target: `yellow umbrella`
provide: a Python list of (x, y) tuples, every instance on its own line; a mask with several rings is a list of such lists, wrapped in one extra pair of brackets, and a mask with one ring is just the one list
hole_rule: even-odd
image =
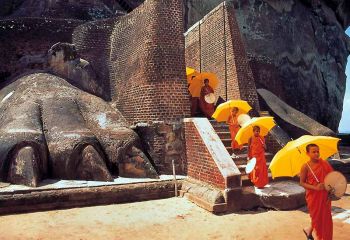
[(195, 77), (199, 75), (200, 73), (194, 69), (189, 67), (186, 67), (186, 71), (187, 81), (188, 84), (192, 84), (191, 83), (193, 79), (193, 75)]
[(252, 108), (248, 103), (247, 101), (241, 100), (230, 100), (226, 102), (219, 105), (212, 116), (218, 122), (224, 122), (228, 119), (233, 108), (236, 107), (239, 109), (237, 116), (240, 114), (244, 113), (245, 114), (249, 112)]
[(300, 173), (302, 165), (306, 163), (309, 159), (306, 153), (306, 146), (311, 143), (316, 144), (320, 147), (320, 158), (325, 160), (332, 155), (338, 152), (337, 145), (340, 139), (338, 138), (323, 136), (315, 136), (305, 135), (297, 139), (289, 142), (274, 156), (271, 162), (269, 167), (271, 171), (273, 178), (278, 177), (284, 176), (288, 176), (293, 177)]
[(242, 144), (248, 143), (249, 138), (253, 136), (253, 127), (255, 126), (259, 126), (260, 128), (260, 135), (262, 136), (266, 136), (271, 129), (273, 127), (276, 125), (273, 119), (273, 117), (256, 117), (258, 118), (253, 118), (250, 120), (244, 123), (244, 124), (239, 130), (236, 135), (235, 139), (239, 145), (244, 145)]
[(215, 90), (217, 87), (219, 83), (219, 81), (215, 74), (214, 73), (206, 72), (202, 72), (204, 73), (199, 73), (193, 80), (190, 84), (189, 89), (190, 92), (192, 97), (200, 97), (201, 88), (204, 86), (204, 79), (208, 79), (209, 81), (209, 86), (213, 88)]

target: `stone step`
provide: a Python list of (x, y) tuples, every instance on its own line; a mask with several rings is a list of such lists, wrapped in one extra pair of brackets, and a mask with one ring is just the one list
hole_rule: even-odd
[(224, 132), (229, 132), (229, 127), (227, 126), (213, 126), (213, 127), (216, 133), (217, 132), (221, 132), (226, 131)]
[(229, 131), (218, 131), (216, 132), (220, 139), (225, 139), (229, 138), (230, 140), (231, 136), (231, 135)]
[(266, 117), (271, 116), (269, 112), (270, 111), (259, 111), (260, 118), (261, 117)]
[[(253, 186), (253, 185), (250, 180), (248, 174), (243, 174), (241, 175), (242, 187), (249, 186)], [(269, 171), (268, 174), (269, 182), (274, 182), (277, 180), (272, 179), (272, 175)]]
[[(240, 165), (248, 163), (247, 162), (247, 153), (243, 153), (241, 154), (237, 154), (238, 158), (232, 158), (234, 161), (236, 165)], [(274, 155), (271, 153), (267, 152), (266, 154), (265, 152), (265, 157), (267, 162), (271, 162), (272, 159)]]
[(231, 145), (231, 140), (232, 142), (231, 138), (223, 138), (225, 139), (221, 139), (221, 140), (225, 147), (230, 147)]
[[(245, 170), (247, 163), (246, 165), (246, 161), (244, 164), (241, 164), (237, 165), (236, 163), (236, 165), (243, 175), (243, 172), (245, 175)], [(266, 166), (269, 167), (270, 163), (271, 162), (266, 162)]]
[(271, 208), (278, 210), (288, 210), (297, 209), (304, 205), (305, 205), (305, 190), (300, 186), (298, 182), (292, 181), (284, 181), (273, 182), (269, 183), (266, 187), (262, 189), (258, 189), (252, 186), (244, 187), (242, 189), (242, 194), (239, 202), (242, 204), (241, 207), (243, 209), (250, 209), (258, 207), (262, 207)]

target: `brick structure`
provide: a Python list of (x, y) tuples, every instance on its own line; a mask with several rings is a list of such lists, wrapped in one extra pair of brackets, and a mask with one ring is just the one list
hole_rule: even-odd
[(179, 120), (190, 115), (189, 100), (185, 72), (184, 38), (183, 34), (182, 7), (181, 1), (173, 0), (164, 0), (152, 1), (148, 0), (142, 5), (127, 16), (119, 18), (112, 33), (111, 40), (110, 68), (112, 92), (112, 101), (116, 103), (116, 106), (131, 123), (142, 121), (174, 121)]
[(187, 158), (187, 173), (189, 177), (202, 181), (220, 189), (229, 189), (241, 186), (240, 177), (241, 173), (240, 172), (226, 150), (220, 139), (217, 135), (207, 119), (205, 118), (193, 118), (191, 119), (185, 119), (184, 123), (185, 125), (186, 152)]
[(109, 57), (108, 57), (111, 51), (110, 36), (112, 32), (116, 19), (112, 18), (112, 19), (103, 20), (92, 22), (86, 23), (77, 27), (74, 31), (72, 36), (72, 40), (75, 45), (77, 50), (82, 58), (90, 62), (93, 67), (97, 76), (98, 82), (104, 93), (103, 98), (108, 101), (112, 100), (111, 99), (110, 80)]
[(248, 101), (256, 111), (254, 115), (259, 111), (259, 106), (254, 79), (247, 58), (243, 43), (241, 38), (241, 34), (236, 19), (233, 4), (225, 2), (217, 7), (187, 31), (185, 35), (186, 61), (186, 65), (194, 68), (203, 72), (214, 72), (218, 77), (220, 81), (220, 85), (216, 91), (219, 96), (226, 100), (235, 99), (240, 99)]
[(108, 20), (88, 23), (76, 29), (73, 38), (73, 43), (77, 45), (78, 52), (93, 65), (100, 73), (101, 82), (106, 90), (111, 89), (107, 96), (123, 114), (130, 124), (139, 122), (158, 121), (177, 121), (190, 115), (189, 102), (185, 71), (184, 43), (182, 13), (182, 3), (175, 0), (164, 0), (158, 1), (148, 0), (128, 15)]
[(47, 68), (47, 52), (54, 43), (61, 42), (71, 42), (73, 29), (82, 23), (82, 21), (74, 20), (62, 20), (31, 18), (20, 18), (22, 19), (4, 20), (0, 20), (0, 54), (2, 55), (0, 58), (0, 88), (11, 81), (16, 77), (24, 73), (32, 71), (43, 70)]
[[(90, 22), (80, 26), (74, 31), (73, 41), (80, 55), (91, 63), (98, 75), (100, 85), (105, 91), (105, 99), (111, 102), (124, 116), (130, 125), (141, 123), (148, 123), (150, 127), (149, 131), (153, 131), (153, 126), (158, 124), (174, 126), (180, 123), (181, 119), (190, 115), (190, 108), (185, 71), (185, 52), (183, 30), (183, 7), (181, 1), (173, 0), (148, 0), (128, 15), (112, 19)], [(141, 136), (152, 151), (152, 157), (160, 173), (171, 173), (171, 160), (176, 159), (176, 167), (180, 174), (184, 172), (184, 158), (181, 153), (172, 156), (168, 154), (169, 139), (167, 139), (168, 133), (156, 132), (151, 140), (148, 136)]]

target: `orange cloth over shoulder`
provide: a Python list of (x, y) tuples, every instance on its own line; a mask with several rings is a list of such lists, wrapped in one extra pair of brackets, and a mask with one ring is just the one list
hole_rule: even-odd
[(268, 172), (266, 164), (265, 154), (265, 150), (263, 145), (265, 142), (264, 138), (260, 136), (256, 137), (252, 135), (250, 146), (248, 152), (248, 156), (250, 159), (254, 157), (256, 158), (256, 165), (254, 169), (249, 175), (249, 177), (251, 181), (255, 186), (260, 188), (265, 186), (269, 181), (268, 176)]
[(229, 125), (229, 129), (231, 136), (232, 141), (231, 144), (232, 149), (240, 149), (241, 147), (237, 142), (236, 140), (235, 142), (235, 137), (240, 128), (240, 126), (237, 119), (237, 116), (233, 116), (232, 113), (231, 113), (227, 121), (228, 125)]
[(199, 105), (201, 110), (205, 115), (207, 118), (211, 118), (215, 110), (214, 104), (207, 103), (204, 98), (206, 94), (214, 93), (214, 89), (209, 86), (203, 86), (201, 90), (199, 101)]
[[(333, 225), (331, 211), (331, 202), (328, 198), (328, 193), (325, 189), (320, 191), (314, 190), (306, 189), (306, 200), (310, 215), (313, 229), (314, 229), (319, 240), (331, 240), (333, 235)], [(310, 166), (320, 183), (324, 183), (324, 179), (329, 172), (334, 171), (327, 161), (320, 159), (318, 164)], [(313, 185), (319, 184), (308, 167), (308, 172), (306, 178), (306, 183)]]

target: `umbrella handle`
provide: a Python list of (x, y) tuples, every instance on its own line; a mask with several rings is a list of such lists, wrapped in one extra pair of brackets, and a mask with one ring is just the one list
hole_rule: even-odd
[(311, 168), (308, 163), (306, 163), (310, 170), (315, 179), (316, 179), (317, 183), (321, 183), (320, 182)]

